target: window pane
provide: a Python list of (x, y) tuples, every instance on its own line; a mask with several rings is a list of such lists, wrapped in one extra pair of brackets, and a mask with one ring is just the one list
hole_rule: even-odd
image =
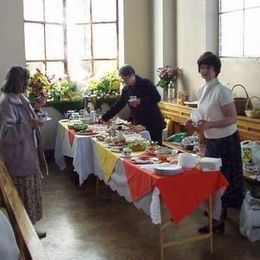
[(87, 61), (76, 61), (73, 63), (69, 63), (69, 74), (72, 80), (85, 81), (83, 80), (89, 79), (92, 75), (91, 67), (91, 63)]
[(243, 54), (243, 12), (241, 11), (236, 11), (238, 12), (230, 13), (226, 13), (221, 15), (220, 18), (220, 55), (223, 56), (242, 56)]
[(260, 0), (245, 0), (245, 8), (251, 7), (255, 7), (260, 6)]
[(43, 21), (43, 0), (23, 0), (24, 10), (24, 18), (25, 20), (36, 21)]
[(90, 20), (90, 0), (67, 0), (66, 15), (67, 13), (67, 21), (70, 25), (72, 23), (89, 22)]
[(115, 21), (116, 19), (116, 1), (114, 0), (96, 0), (92, 1), (92, 9), (93, 21)]
[(117, 54), (117, 45), (116, 32), (116, 28), (115, 24), (94, 24), (93, 27), (93, 54), (94, 58), (116, 58)]
[(245, 27), (244, 40), (245, 38), (244, 55), (247, 56), (260, 56), (260, 27), (255, 25), (260, 23), (260, 8), (253, 8), (255, 9), (250, 9), (245, 11)]
[(98, 75), (102, 76), (103, 74), (117, 69), (117, 62), (115, 61), (94, 61), (94, 75)]
[(43, 60), (44, 58), (44, 29), (42, 24), (39, 24), (25, 23), (24, 27), (25, 33), (25, 52), (26, 60)]
[(68, 29), (68, 56), (69, 60), (78, 60), (87, 59), (91, 57), (91, 40), (90, 27), (89, 25), (83, 26), (85, 25), (76, 25), (74, 26), (69, 26)]
[(63, 21), (63, 4), (62, 0), (45, 0), (45, 21), (50, 22), (55, 22), (62, 23)]
[(233, 1), (229, 0), (221, 0), (219, 1), (220, 3), (220, 12), (224, 12), (237, 10), (241, 10), (243, 7), (243, 0), (237, 0)]
[(26, 66), (29, 70), (31, 75), (35, 73), (37, 68), (38, 69), (39, 69), (44, 72), (45, 70), (45, 64), (42, 62), (28, 62), (27, 61)]
[(64, 57), (64, 43), (63, 30), (63, 26), (57, 25), (46, 25), (46, 51), (47, 59), (63, 59)]
[(55, 79), (56, 78), (64, 77), (64, 66), (63, 62), (47, 62), (47, 75), (51, 75), (49, 76), (55, 75)]

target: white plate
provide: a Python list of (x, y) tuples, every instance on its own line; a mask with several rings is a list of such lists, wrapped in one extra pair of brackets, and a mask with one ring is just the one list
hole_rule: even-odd
[(157, 174), (170, 175), (174, 175), (178, 174), (182, 172), (182, 167), (178, 165), (173, 165), (167, 164), (169, 165), (163, 165), (154, 167), (154, 172)]
[(42, 117), (44, 118), (40, 118), (40, 122), (44, 122), (52, 120), (52, 118), (50, 117)]
[(133, 155), (127, 156), (121, 153), (121, 157), (124, 158), (129, 158), (129, 160), (132, 156)]
[(117, 148), (110, 148), (109, 150), (116, 153), (121, 153), (121, 149)]
[(65, 122), (63, 123), (68, 122), (71, 120), (67, 119), (61, 119), (60, 122)]

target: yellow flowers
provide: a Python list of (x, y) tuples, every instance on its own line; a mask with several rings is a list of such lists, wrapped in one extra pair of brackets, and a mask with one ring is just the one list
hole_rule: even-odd
[(88, 87), (90, 91), (90, 94), (99, 97), (112, 96), (120, 94), (120, 90), (121, 80), (118, 74), (118, 71), (113, 71), (105, 74), (99, 79), (94, 79), (90, 81)]

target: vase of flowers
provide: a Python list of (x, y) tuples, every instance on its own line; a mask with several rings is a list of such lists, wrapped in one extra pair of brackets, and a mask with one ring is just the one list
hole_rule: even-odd
[(28, 97), (33, 107), (38, 110), (45, 105), (52, 106), (62, 113), (67, 110), (75, 109), (76, 110), (80, 110), (83, 106), (83, 99), (78, 84), (67, 77), (56, 79), (54, 75), (50, 77), (45, 73), (38, 69), (37, 68), (35, 73), (31, 75), (28, 90)]
[(157, 69), (157, 73), (159, 77), (159, 80), (157, 84), (156, 85), (157, 87), (161, 87), (163, 90), (164, 96), (167, 96), (167, 98), (164, 97), (164, 99), (168, 100), (168, 91), (170, 87), (171, 89), (171, 100), (172, 98), (172, 93), (176, 93), (174, 94), (174, 98), (177, 91), (176, 90), (176, 82), (178, 77), (182, 72), (182, 70), (180, 68), (172, 66), (168, 66), (162, 67)]

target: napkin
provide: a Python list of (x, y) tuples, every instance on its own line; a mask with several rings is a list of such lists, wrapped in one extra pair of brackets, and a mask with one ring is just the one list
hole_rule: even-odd
[(194, 123), (198, 123), (199, 120), (202, 120), (202, 117), (198, 110), (199, 109), (193, 108), (191, 111), (191, 119)]

